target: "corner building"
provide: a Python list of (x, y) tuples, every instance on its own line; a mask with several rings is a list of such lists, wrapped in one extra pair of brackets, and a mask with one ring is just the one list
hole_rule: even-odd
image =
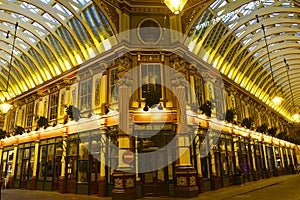
[[(64, 193), (110, 196), (114, 199), (133, 199), (149, 196), (165, 196), (191, 198), (205, 192), (248, 182), (293, 173), (300, 159), (299, 146), (294, 138), (298, 125), (292, 124), (288, 115), (284, 116), (268, 101), (264, 101), (267, 92), (261, 91), (262, 99), (248, 91), (249, 87), (267, 87), (262, 83), (252, 84), (252, 79), (247, 87), (243, 87), (243, 83), (237, 83), (247, 72), (250, 78), (256, 70), (270, 85), (271, 78), (265, 72), (258, 62), (246, 59), (249, 55), (255, 60), (253, 54), (240, 53), (237, 49), (244, 49), (243, 42), (231, 34), (227, 39), (236, 45), (230, 50), (231, 43), (223, 41), (229, 29), (224, 18), (213, 17), (213, 6), (222, 8), (219, 1), (189, 1), (180, 15), (173, 15), (168, 8), (159, 1), (134, 1), (70, 1), (66, 2), (52, 1), (22, 4), (26, 8), (37, 8), (44, 3), (57, 13), (56, 6), (63, 7), (69, 26), (54, 16), (61, 26), (54, 26), (56, 33), (51, 32), (44, 36), (50, 46), (50, 52), (45, 51), (47, 42), (40, 40), (35, 46), (42, 48), (41, 56), (44, 62), (39, 62), (35, 54), (38, 50), (32, 46), (33, 64), (37, 66), (36, 72), (41, 76), (41, 83), (34, 87), (21, 80), (36, 81), (33, 74), (32, 79), (24, 73), (18, 81), (18, 70), (12, 72), (12, 99), (14, 106), (6, 114), (2, 114), (2, 130), (6, 132), (0, 143), (1, 167), (3, 187), (36, 190), (54, 190)], [(18, 69), (30, 72), (32, 67), (24, 57)], [(234, 115), (230, 122), (225, 121), (226, 113), (233, 109)], [(217, 64), (218, 56), (228, 61), (228, 66)], [(18, 33), (21, 40), (26, 31), (22, 23)], [(253, 119), (250, 129), (245, 127), (244, 119)], [(276, 126), (275, 133), (260, 129), (265, 124), (269, 130)], [(48, 125), (39, 125), (41, 117), (45, 117)], [(17, 67), (19, 62), (14, 59), (13, 64)], [(285, 133), (287, 137), (281, 137), (280, 133)], [(247, 14), (254, 19), (255, 14)], [(246, 72), (250, 65), (252, 71)], [(10, 1), (9, 5), (13, 7), (14, 3)], [(247, 5), (258, 6), (249, 2)], [(240, 65), (236, 62), (245, 61)], [(241, 11), (244, 5), (239, 5)], [(213, 27), (211, 33), (208, 27)], [(18, 132), (20, 127), (25, 129)]]

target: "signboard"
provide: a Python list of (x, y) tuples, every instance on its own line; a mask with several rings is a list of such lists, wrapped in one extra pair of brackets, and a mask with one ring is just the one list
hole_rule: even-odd
[(125, 151), (123, 154), (123, 158), (124, 162), (130, 164), (128, 163), (132, 163), (134, 159), (134, 156), (133, 152), (129, 151)]

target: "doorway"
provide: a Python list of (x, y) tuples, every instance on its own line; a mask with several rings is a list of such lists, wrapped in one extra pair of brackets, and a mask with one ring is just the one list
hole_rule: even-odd
[[(174, 138), (175, 134), (174, 128), (173, 124), (166, 124), (154, 123), (152, 124), (136, 124), (134, 128), (134, 136), (133, 143), (135, 147), (135, 150), (138, 154), (138, 160), (137, 164), (138, 172), (138, 177), (137, 181), (141, 186), (141, 196), (151, 197), (158, 196), (166, 196), (170, 195), (169, 186), (170, 184), (174, 184), (173, 176), (174, 168), (172, 160), (176, 154), (172, 151), (167, 148), (163, 148)], [(169, 164), (163, 165), (167, 160)]]

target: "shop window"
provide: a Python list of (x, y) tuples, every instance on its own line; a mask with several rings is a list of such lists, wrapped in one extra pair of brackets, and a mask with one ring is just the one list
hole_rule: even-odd
[(57, 93), (51, 94), (50, 97), (50, 120), (53, 120), (57, 118), (58, 106), (58, 100), (59, 96), (58, 91)]
[(19, 180), (20, 180), (21, 174), (22, 163), (22, 159), (23, 151), (25, 149), (19, 149), (18, 151), (17, 166), (16, 165), (17, 169), (16, 174), (16, 179)]
[(110, 102), (113, 103), (117, 101), (118, 95), (118, 89), (117, 85), (118, 77), (118, 70), (117, 68), (110, 70)]
[(87, 79), (89, 80), (82, 81), (80, 84), (80, 109), (83, 111), (90, 110), (91, 108), (91, 97), (92, 87), (91, 83), (92, 83), (91, 79)]
[(20, 181), (21, 181), (21, 185), (22, 185), (31, 180), (33, 175), (33, 171), (34, 157), (35, 154), (34, 149), (34, 143), (28, 143), (21, 145), (19, 150), (18, 151), (17, 160), (17, 164), (16, 168), (17, 170), (15, 178)]
[(32, 127), (33, 120), (34, 110), (34, 102), (30, 102), (27, 106), (27, 110), (26, 115), (27, 115), (26, 117), (27, 121), (26, 126), (28, 127)]
[(200, 108), (201, 104), (202, 106), (203, 90), (203, 83), (202, 78), (201, 78), (197, 76), (194, 77), (195, 93), (197, 102)]
[(77, 104), (76, 97), (77, 99), (76, 92), (77, 94), (76, 88), (75, 86), (72, 90), (72, 105), (76, 106)]
[(78, 161), (78, 182), (81, 183), (88, 182), (88, 162), (86, 161)]
[[(15, 111), (11, 111), (13, 112), (10, 112), (10, 117), (7, 119), (10, 119), (9, 130), (9, 132), (13, 132), (15, 127)], [(22, 116), (23, 118), (23, 115)]]
[(209, 157), (205, 157), (201, 158), (201, 167), (203, 178), (210, 178), (210, 173), (209, 169), (210, 171), (209, 162)]
[(60, 116), (63, 116), (64, 115), (65, 107), (65, 92), (62, 92), (60, 102)]
[(217, 87), (214, 87), (214, 98), (215, 96), (214, 100), (216, 108), (216, 115), (218, 119), (222, 119), (223, 117), (223, 104), (222, 106), (223, 100), (223, 94), (222, 90), (219, 86), (215, 86)]
[(141, 78), (143, 82), (142, 89), (142, 97), (145, 98), (146, 98), (147, 94), (155, 94), (156, 97), (161, 98), (162, 98), (162, 94), (161, 77), (161, 65), (157, 64), (142, 64), (141, 67)]
[(71, 136), (70, 137), (67, 154), (67, 174), (68, 180), (76, 180), (77, 159), (78, 145), (78, 135), (76, 134)]
[(47, 112), (47, 99), (44, 99), (44, 104), (43, 102), (44, 106), (43, 104), (44, 109), (43, 112), (43, 116), (46, 116)]
[(35, 103), (35, 112), (34, 110), (35, 115), (39, 115), (39, 100), (36, 100)]
[(100, 78), (98, 78), (97, 80), (96, 78), (95, 85), (95, 103), (94, 101), (95, 105), (95, 106), (99, 106), (100, 104)]

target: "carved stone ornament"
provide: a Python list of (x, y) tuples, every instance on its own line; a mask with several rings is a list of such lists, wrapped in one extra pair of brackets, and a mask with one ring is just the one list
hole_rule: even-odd
[(175, 58), (172, 62), (171, 66), (172, 66), (173, 69), (180, 72), (184, 74), (187, 74), (188, 63), (184, 60), (181, 58)]
[(191, 176), (190, 179), (190, 186), (192, 186), (196, 185), (196, 177), (195, 176)]
[(188, 185), (187, 182), (187, 177), (179, 176), (181, 177), (177, 177), (177, 186), (187, 186)]
[(128, 188), (133, 188), (134, 186), (134, 179), (133, 178), (129, 178), (125, 180), (127, 181), (126, 182), (125, 187)]
[(120, 72), (125, 71), (129, 71), (131, 67), (131, 61), (128, 57), (124, 57), (117, 60), (118, 71)]
[(117, 189), (123, 188), (123, 179), (117, 178), (116, 177), (115, 182), (114, 188), (119, 188)]

